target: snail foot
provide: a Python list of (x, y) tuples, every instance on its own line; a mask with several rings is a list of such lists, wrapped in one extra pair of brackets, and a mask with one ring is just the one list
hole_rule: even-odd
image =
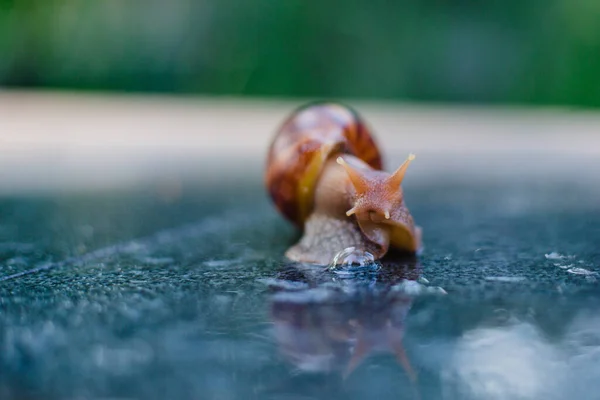
[(376, 259), (381, 258), (384, 253), (378, 245), (370, 241), (362, 234), (360, 229), (355, 222), (348, 220), (343, 220), (335, 218), (322, 214), (312, 214), (305, 223), (305, 229), (302, 237), (297, 244), (288, 249), (285, 254), (290, 260), (298, 262), (316, 264), (325, 266), (330, 264), (334, 258), (340, 251), (350, 247), (355, 247), (357, 250), (366, 251), (374, 255)]

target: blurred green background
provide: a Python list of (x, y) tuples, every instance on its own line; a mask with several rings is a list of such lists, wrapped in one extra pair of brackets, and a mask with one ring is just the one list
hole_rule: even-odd
[(0, 0), (0, 86), (234, 95), (334, 97), (480, 103), (549, 104), (600, 107), (600, 0), (404, 0), (388, 1), (230, 0)]

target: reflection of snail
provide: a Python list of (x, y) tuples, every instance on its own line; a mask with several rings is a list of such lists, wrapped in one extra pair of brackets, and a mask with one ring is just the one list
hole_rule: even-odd
[(377, 260), (384, 256), (390, 247), (410, 253), (416, 252), (420, 246), (420, 229), (414, 225), (413, 219), (406, 206), (400, 186), (407, 168), (414, 156), (412, 155), (392, 174), (382, 171), (381, 155), (367, 127), (356, 112), (347, 107), (331, 103), (316, 103), (301, 108), (288, 118), (278, 132), (272, 143), (269, 151), (265, 183), (274, 202), (283, 215), (305, 231), (299, 243), (287, 251), (286, 256), (295, 261), (327, 265), (336, 253), (342, 249), (349, 247), (371, 252)]
[[(417, 279), (419, 270), (414, 268), (415, 264), (412, 260), (408, 265), (386, 267), (387, 272), (393, 269), (394, 275), (378, 276), (375, 287), (365, 281), (350, 283), (351, 291), (346, 285), (345, 290), (327, 285), (322, 285), (319, 279), (307, 277), (307, 270), (301, 271), (294, 267), (279, 275), (283, 279), (296, 281), (296, 285), (291, 288), (279, 290), (273, 295), (271, 303), (271, 314), (274, 324), (274, 332), (281, 354), (293, 365), (303, 371), (318, 372), (340, 372), (346, 377), (369, 355), (376, 352), (391, 352), (403, 366), (411, 380), (415, 381), (415, 375), (402, 346), (405, 319), (412, 304), (412, 298), (405, 293), (395, 290), (393, 284), (404, 279)], [(299, 288), (298, 280), (308, 281), (305, 288)]]

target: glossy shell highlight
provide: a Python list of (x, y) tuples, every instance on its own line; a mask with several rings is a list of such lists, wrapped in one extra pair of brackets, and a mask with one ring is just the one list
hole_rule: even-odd
[(380, 152), (368, 128), (360, 116), (349, 107), (333, 103), (313, 103), (296, 110), (283, 124), (277, 133), (269, 149), (267, 161), (267, 172), (265, 178), (265, 183), (270, 196), (280, 212), (288, 219), (301, 227), (312, 211), (314, 190), (325, 162), (334, 155), (345, 153), (355, 155), (376, 170), (382, 170), (382, 160)]

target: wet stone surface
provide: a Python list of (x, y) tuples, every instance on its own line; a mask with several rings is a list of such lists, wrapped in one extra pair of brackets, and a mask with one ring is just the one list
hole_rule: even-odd
[(600, 192), (584, 182), (520, 182), (471, 184), (447, 182), (423, 186), (406, 183), (406, 202), (424, 231), (425, 250), (419, 259), (390, 258), (380, 267), (354, 275), (290, 264), (281, 255), (297, 238), (297, 233), (273, 211), (258, 181), (232, 188), (185, 185), (179, 196), (166, 198), (150, 188), (95, 195), (80, 194), (0, 199), (0, 399), (248, 399), (365, 399), (531, 399), (594, 398), (600, 391), (600, 249)]

